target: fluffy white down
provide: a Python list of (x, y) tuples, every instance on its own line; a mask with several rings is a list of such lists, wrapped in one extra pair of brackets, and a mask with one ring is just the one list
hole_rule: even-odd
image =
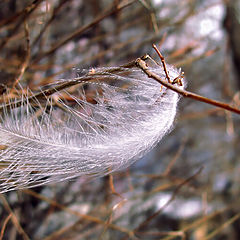
[[(36, 100), (35, 104), (26, 103), (24, 96), (21, 107), (3, 111), (0, 127), (0, 180), (0, 193), (12, 190), (35, 186), (53, 182), (57, 182), (82, 175), (95, 176), (101, 176), (127, 167), (151, 149), (171, 128), (175, 117), (178, 99), (178, 95), (174, 92), (161, 86), (157, 81), (147, 77), (139, 68), (125, 69), (110, 72), (111, 68), (99, 68), (93, 71), (99, 73), (99, 77), (88, 83), (76, 86), (74, 91), (67, 89), (57, 93), (41, 104)], [(165, 80), (165, 75), (161, 67), (150, 69)], [(169, 74), (172, 79), (180, 75), (176, 69), (169, 67)], [(58, 99), (57, 105), (52, 99)], [(90, 95), (93, 101), (89, 101)]]

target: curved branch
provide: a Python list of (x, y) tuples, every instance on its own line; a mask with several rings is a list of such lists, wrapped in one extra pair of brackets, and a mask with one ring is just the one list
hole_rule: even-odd
[(211, 99), (208, 98), (179, 88), (172, 84), (165, 81), (155, 73), (149, 70), (149, 69), (146, 62), (144, 60), (146, 59), (138, 58), (135, 63), (136, 63), (136, 66), (140, 68), (144, 73), (148, 75), (148, 77), (153, 78), (164, 86), (180, 94), (185, 97), (189, 98), (212, 105), (216, 106), (221, 108), (235, 113), (240, 114), (240, 109), (230, 106), (229, 104), (218, 101)]

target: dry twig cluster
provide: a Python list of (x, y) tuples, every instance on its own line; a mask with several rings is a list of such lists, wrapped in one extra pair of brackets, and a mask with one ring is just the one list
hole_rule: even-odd
[[(176, 130), (154, 152), (128, 170), (89, 182), (81, 178), (54, 185), (0, 194), (0, 239), (155, 239), (239, 239), (239, 165), (239, 136), (237, 132), (240, 123), (238, 114), (240, 104), (239, 95), (233, 87), (231, 66), (223, 40), (219, 41), (211, 39), (213, 32), (206, 37), (194, 38), (194, 31), (189, 27), (195, 18), (222, 4), (214, 1), (180, 1), (164, 1), (157, 5), (152, 0), (127, 0), (101, 1), (55, 0), (47, 1), (43, 0), (25, 1), (5, 0), (0, 2), (0, 87), (2, 104), (19, 100), (19, 105), (24, 104), (19, 96), (35, 93), (27, 100), (34, 105), (34, 101), (46, 106), (46, 98), (67, 87), (71, 94), (76, 90), (78, 81), (67, 81), (55, 84), (56, 78), (79, 79), (82, 69), (98, 67), (120, 66), (124, 63), (134, 60), (131, 64), (140, 71), (149, 76), (150, 81), (159, 81), (163, 85), (191, 99), (181, 101)], [(178, 67), (183, 67), (191, 91), (175, 89), (180, 83), (181, 75), (175, 77), (174, 84), (169, 83), (168, 68), (164, 68), (167, 81), (146, 66), (150, 61), (139, 58), (135, 67), (135, 59), (148, 52), (155, 58), (156, 54), (149, 48), (153, 42), (160, 43), (168, 62)], [(58, 100), (74, 103), (67, 93), (53, 99), (55, 108), (59, 108)], [(90, 103), (94, 94), (87, 88)], [(199, 102), (206, 102), (218, 108), (212, 108)], [(200, 93), (208, 98), (197, 95), (192, 92)], [(221, 102), (213, 100), (225, 98)], [(52, 111), (47, 106), (45, 111)], [(1, 146), (1, 152), (6, 147)]]

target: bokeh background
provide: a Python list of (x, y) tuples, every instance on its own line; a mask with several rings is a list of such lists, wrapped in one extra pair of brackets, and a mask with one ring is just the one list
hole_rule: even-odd
[[(199, 240), (206, 239), (229, 240), (240, 239), (240, 187), (240, 146), (239, 115), (190, 99), (181, 98), (174, 128), (153, 150), (125, 171), (90, 181), (80, 178), (52, 185), (0, 194), (0, 239), (42, 239), (47, 240), (62, 239), (188, 239)], [(0, 5), (0, 90), (1, 94), (18, 86), (28, 87), (33, 91), (60, 78), (70, 78), (75, 77), (78, 69), (105, 66), (117, 66), (136, 59), (146, 53), (150, 54), (154, 59), (158, 59), (152, 47), (153, 42), (159, 46), (167, 62), (185, 71), (187, 90), (240, 107), (240, 46), (240, 2), (236, 0), (170, 0), (166, 1), (160, 0), (37, 0), (33, 1), (1, 0)]]

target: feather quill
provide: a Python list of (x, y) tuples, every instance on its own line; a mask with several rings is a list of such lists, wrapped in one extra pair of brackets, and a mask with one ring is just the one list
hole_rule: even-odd
[[(137, 67), (129, 68), (98, 68), (90, 71), (86, 70), (79, 73), (78, 80), (80, 84), (67, 89), (57, 90), (57, 86), (64, 83), (70, 83), (77, 79), (57, 81), (55, 85), (56, 93), (43, 99), (33, 98), (30, 93), (21, 96), (21, 100), (10, 101), (10, 108), (3, 105), (0, 127), (0, 193), (49, 183), (53, 183), (80, 176), (103, 176), (111, 172), (118, 171), (127, 167), (146, 153), (171, 129), (176, 113), (178, 98), (178, 94), (162, 86), (154, 80), (149, 78)], [(173, 80), (180, 74), (175, 68), (168, 66), (169, 75)], [(150, 69), (165, 79), (164, 71), (159, 65)]]

